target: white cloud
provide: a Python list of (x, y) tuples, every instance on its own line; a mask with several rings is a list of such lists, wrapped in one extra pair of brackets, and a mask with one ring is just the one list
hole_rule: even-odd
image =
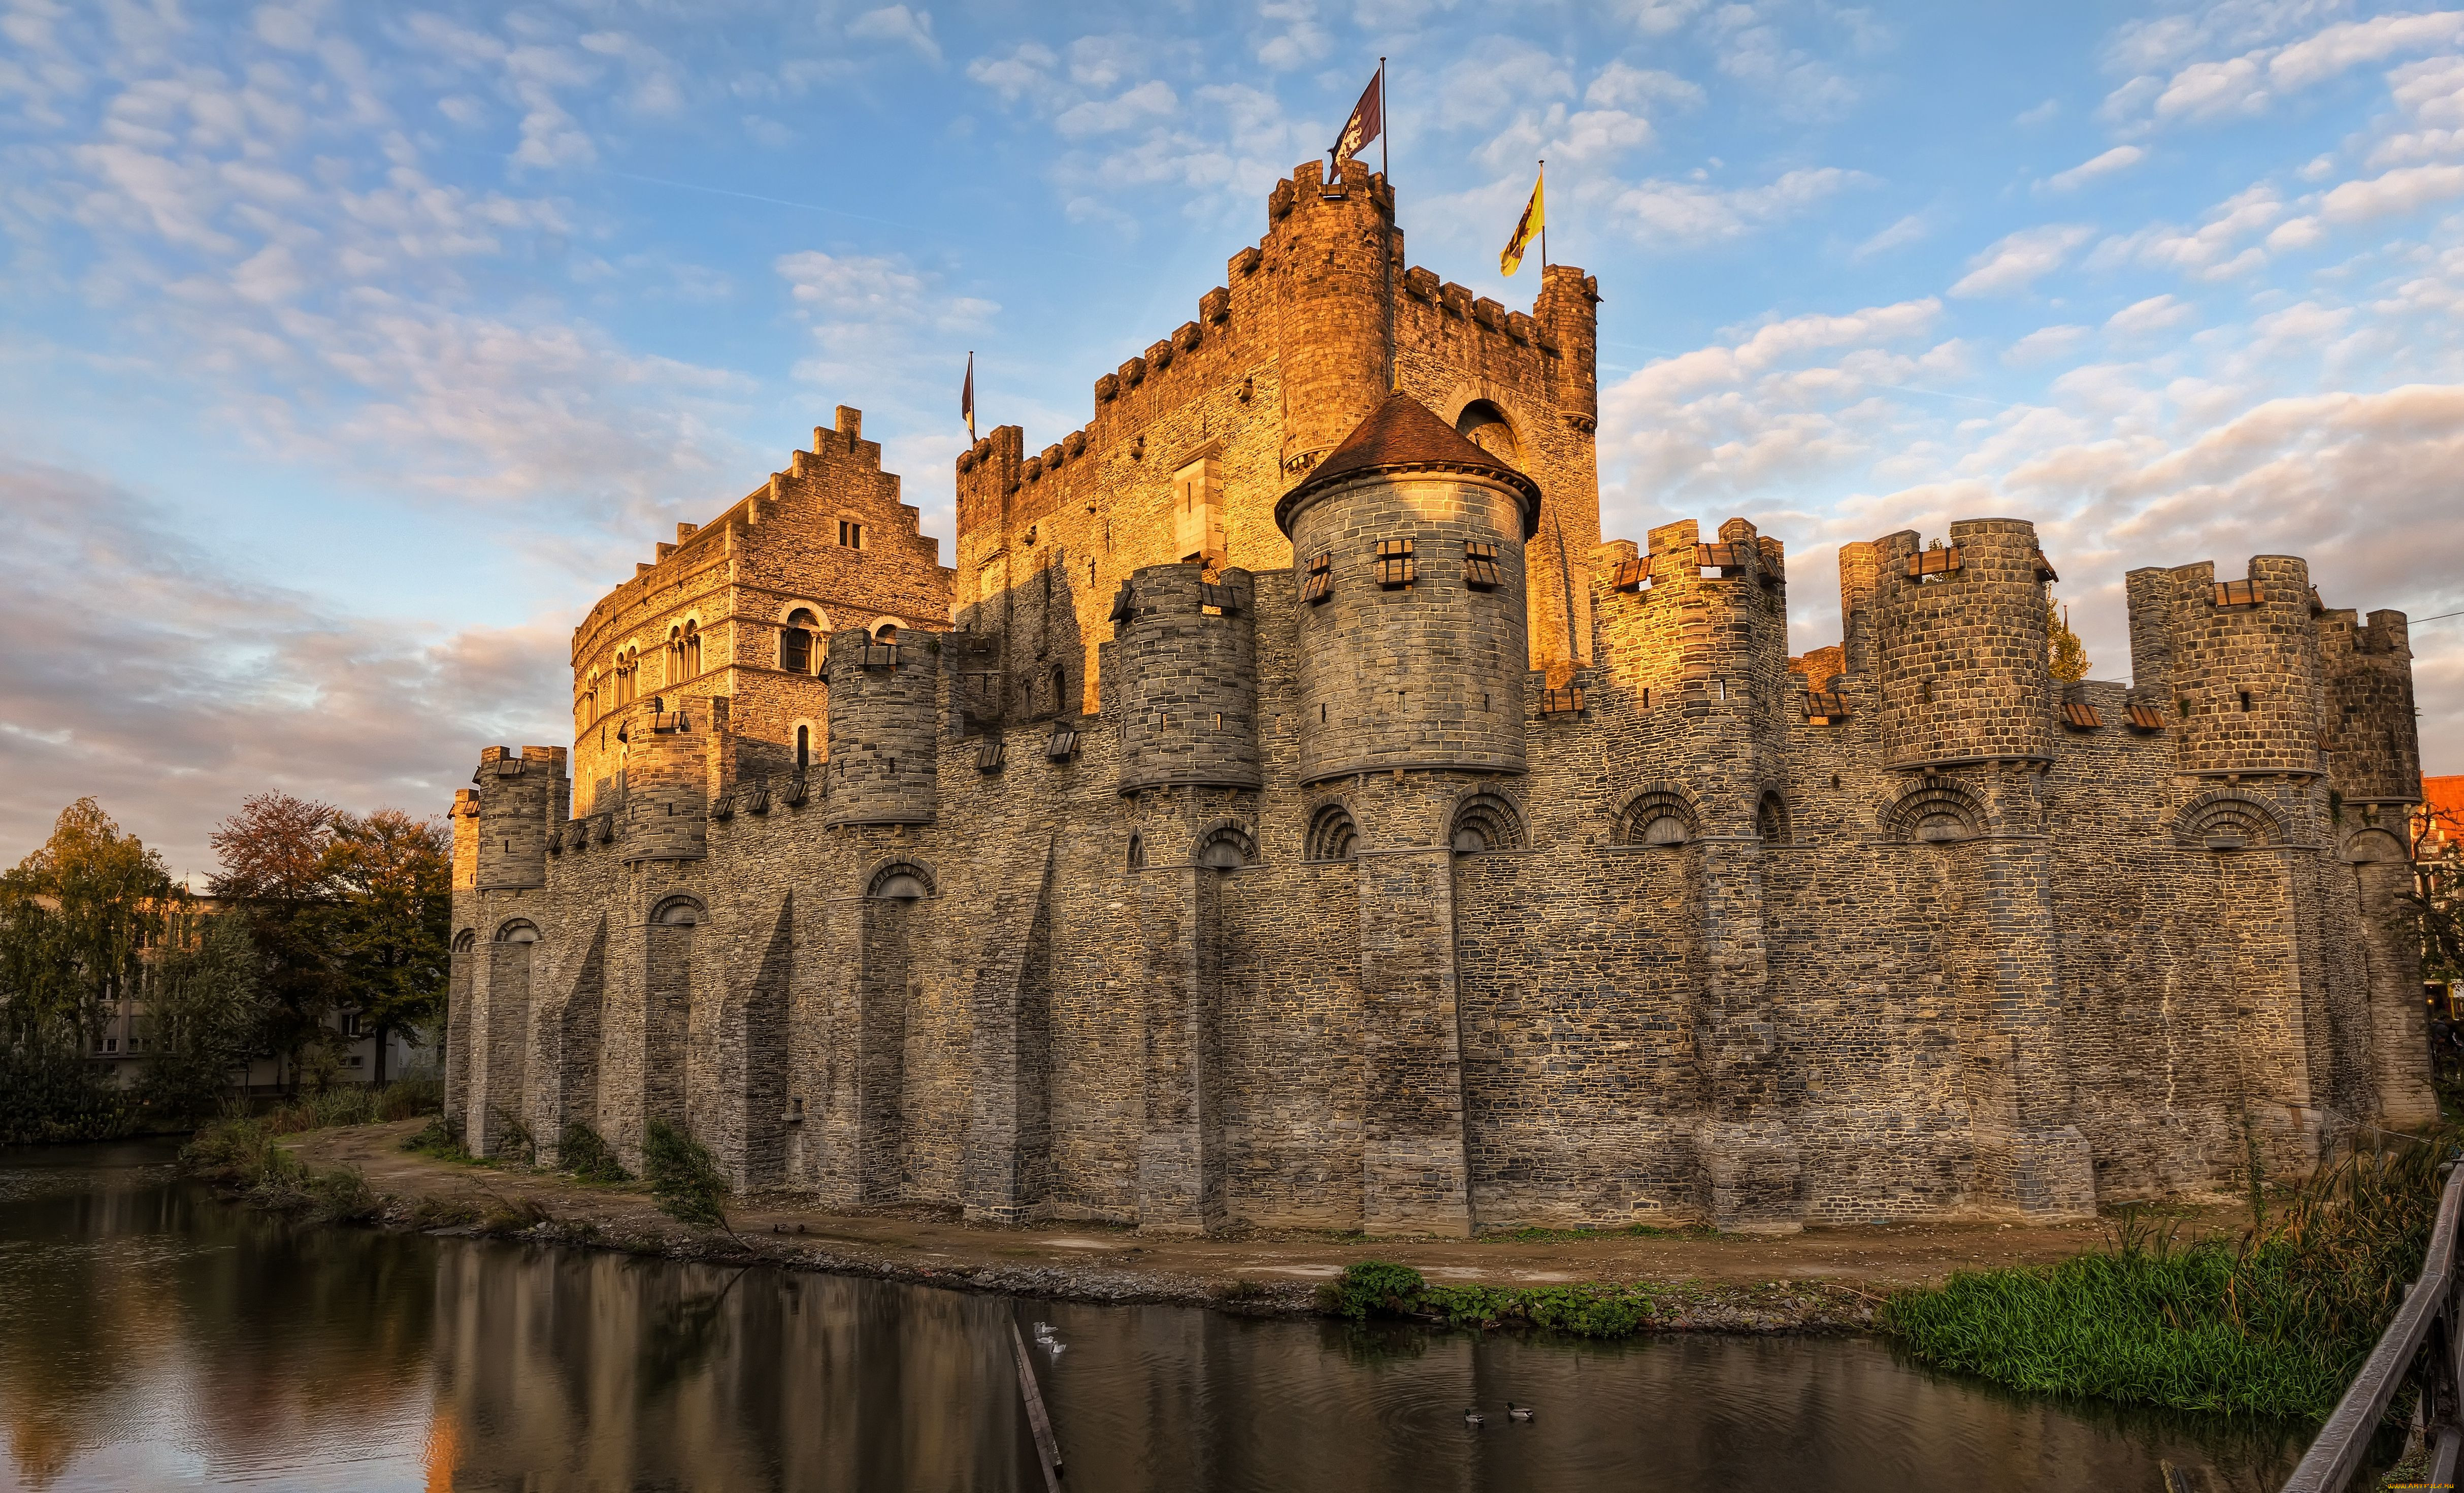
[(1584, 92), (1585, 102), (1598, 108), (1639, 110), (1662, 103), (1684, 109), (1702, 108), (1707, 97), (1700, 86), (1667, 72), (1634, 68), (1621, 61), (1613, 61), (1593, 79)]
[(1950, 287), (1948, 294), (1961, 297), (2013, 295), (2025, 291), (2039, 277), (2065, 263), (2071, 252), (2091, 237), (2094, 231), (2083, 225), (2054, 224), (2019, 231), (1999, 240), (1969, 261), (1968, 273)]
[(853, 39), (877, 41), (909, 47), (936, 66), (943, 60), (943, 54), (934, 35), (932, 14), (926, 11), (913, 11), (903, 2), (865, 12), (848, 23), (846, 33)]
[(1332, 38), (1317, 19), (1313, 0), (1266, 0), (1257, 8), (1261, 20), (1281, 27), (1258, 42), (1255, 54), (1260, 63), (1274, 71), (1289, 71), (1323, 59), (1332, 47)]
[(1701, 183), (1650, 179), (1623, 188), (1608, 201), (1609, 209), (1630, 235), (1646, 244), (1676, 246), (1697, 245), (1735, 238), (1756, 229), (1800, 215), (1841, 190), (1871, 181), (1862, 173), (1835, 166), (1793, 170), (1764, 186), (1723, 189)]
[(2321, 201), (2321, 215), (2330, 223), (2347, 224), (2412, 212), (2431, 204), (2464, 195), (2464, 165), (2438, 165), (2399, 167), (2373, 179), (2345, 182), (2326, 193)]
[(2131, 263), (2174, 271), (2208, 279), (2228, 278), (2254, 271), (2265, 261), (2265, 252), (2243, 241), (2269, 228), (2284, 215), (2284, 207), (2272, 187), (2263, 182), (2216, 206), (2206, 222), (2192, 231), (2163, 224), (2103, 240), (2087, 261), (2090, 269), (2104, 270)]
[(1860, 243), (1852, 252), (1852, 258), (1863, 260), (1919, 242), (1930, 235), (1930, 227), (1922, 213), (1904, 215)]
[(1179, 99), (1169, 85), (1158, 79), (1148, 81), (1108, 99), (1086, 99), (1062, 112), (1055, 121), (1055, 128), (1064, 138), (1076, 139), (1131, 128), (1153, 120), (1171, 117), (1179, 111)]
[(2146, 152), (2138, 145), (2119, 145), (2077, 165), (2043, 179), (2037, 186), (2057, 191), (2066, 191), (2129, 168), (2145, 159)]
[(2176, 327), (2193, 318), (2196, 313), (2193, 306), (2178, 300), (2168, 293), (2136, 302), (2115, 313), (2103, 325), (2107, 335), (2127, 338), (2137, 338)]
[(2019, 367), (2038, 366), (2069, 357), (2085, 344), (2091, 334), (2087, 327), (2074, 324), (2057, 324), (2038, 329), (2017, 340), (2004, 355), (2004, 362)]
[(2357, 65), (2380, 61), (2397, 54), (2451, 46), (2464, 40), (2464, 11), (2377, 16), (2365, 21), (2330, 26), (2309, 38), (2280, 50), (2268, 62), (2270, 79), (2278, 89), (2296, 89), (2313, 85)]

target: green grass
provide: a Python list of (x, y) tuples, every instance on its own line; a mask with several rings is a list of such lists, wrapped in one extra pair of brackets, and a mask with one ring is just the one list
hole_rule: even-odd
[(2393, 1314), (2423, 1258), (2440, 1187), (2437, 1163), (2454, 1152), (2455, 1132), (2446, 1131), (2390, 1153), (2357, 1155), (2321, 1171), (2273, 1221), (2235, 1240), (2207, 1239), (2183, 1245), (2176, 1233), (2126, 1215), (2105, 1248), (2051, 1265), (1960, 1272), (1942, 1287), (1901, 1291), (1885, 1306), (1881, 1325), (1909, 1354), (1933, 1367), (1978, 1375), (2026, 1393), (2089, 1396), (2192, 1411), (2319, 1420), (2329, 1413)]
[(1438, 1316), (1458, 1328), (1527, 1326), (1600, 1338), (1630, 1335), (1647, 1325), (1662, 1293), (1645, 1285), (1575, 1284), (1523, 1287), (1428, 1284), (1415, 1268), (1387, 1262), (1355, 1262), (1323, 1289), (1324, 1303), (1331, 1311), (1358, 1322), (1374, 1315)]

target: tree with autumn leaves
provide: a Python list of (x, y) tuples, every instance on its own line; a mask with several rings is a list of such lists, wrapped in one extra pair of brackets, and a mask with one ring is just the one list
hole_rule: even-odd
[(222, 864), (209, 889), (247, 922), (259, 953), (268, 1005), (265, 1044), (289, 1056), (293, 1072), (315, 1071), (336, 1045), (324, 1019), (339, 1007), (357, 1010), (363, 1030), (377, 1039), (377, 1080), (384, 1083), (388, 1040), (395, 1031), (428, 1029), (442, 1018), (449, 962), (451, 843), (441, 824), (388, 808), (360, 817), (286, 793), (271, 792), (252, 797), (209, 837)]

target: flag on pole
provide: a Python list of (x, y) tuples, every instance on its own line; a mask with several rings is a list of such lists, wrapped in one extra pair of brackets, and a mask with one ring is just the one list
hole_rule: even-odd
[(969, 431), (971, 443), (976, 439), (975, 396), (973, 378), (973, 354), (970, 350), (961, 397), (961, 413)]
[(1545, 168), (1543, 168), (1529, 201), (1501, 255), (1501, 274), (1508, 277), (1514, 274), (1531, 242), (1543, 232), (1545, 223), (1544, 203)]
[(1383, 64), (1364, 91), (1346, 123), (1332, 151), (1339, 180), (1343, 163), (1351, 159), (1371, 141), (1382, 135)]

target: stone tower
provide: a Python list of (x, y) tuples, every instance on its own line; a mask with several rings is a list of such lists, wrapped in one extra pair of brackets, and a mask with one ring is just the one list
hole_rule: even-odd
[(937, 643), (928, 638), (882, 642), (859, 628), (835, 632), (828, 641), (828, 756), (824, 825), (919, 824), (933, 822), (936, 805)]

